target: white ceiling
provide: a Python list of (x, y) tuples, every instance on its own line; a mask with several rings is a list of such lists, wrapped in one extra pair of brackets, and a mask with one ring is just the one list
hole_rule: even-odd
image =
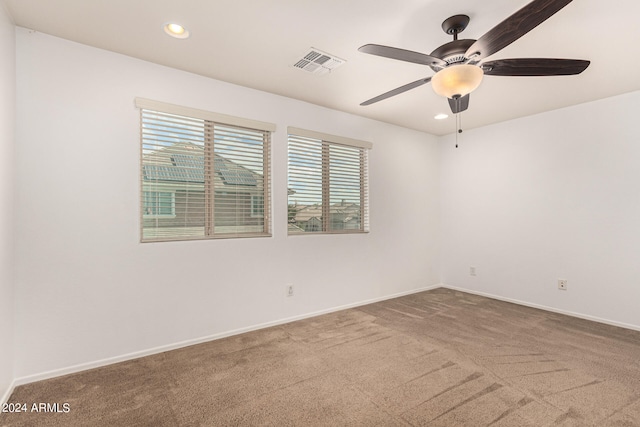
[[(437, 96), (428, 84), (397, 96), (366, 107), (358, 106), (361, 102), (402, 85), (434, 74), (428, 67), (364, 54), (356, 50), (364, 44), (375, 43), (427, 53), (453, 39), (441, 30), (442, 21), (453, 14), (468, 14), (472, 19), (460, 38), (476, 39), (530, 1), (522, 0), (179, 0), (3, 0), (16, 25), (97, 47), (221, 80), (438, 135), (452, 133), (455, 128), (453, 115), (441, 122), (432, 118), (438, 113), (450, 113), (446, 99)], [(526, 35), (490, 58), (543, 57), (592, 60), (590, 67), (578, 76), (546, 77), (508, 77), (486, 76), (481, 86), (472, 95), (469, 109), (462, 114), (462, 123), (467, 129), (628, 92), (640, 89), (640, 26), (634, 22), (640, 15), (640, 2), (636, 0), (576, 0)], [(311, 46), (344, 59), (346, 63), (331, 73), (320, 76), (296, 69), (293, 65)], [(184, 40), (172, 39), (161, 30), (167, 21), (178, 21), (191, 31), (191, 38)]]

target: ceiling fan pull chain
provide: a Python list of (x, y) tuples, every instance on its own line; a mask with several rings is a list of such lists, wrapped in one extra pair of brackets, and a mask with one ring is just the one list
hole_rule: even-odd
[(457, 133), (458, 125), (458, 114), (460, 113), (456, 113), (455, 116), (455, 130), (454, 128), (455, 136), (455, 140), (456, 142), (455, 147), (458, 148), (458, 131)]
[(458, 134), (462, 133), (461, 120), (461, 113), (457, 113), (455, 114), (456, 120), (456, 124), (455, 135), (456, 143), (455, 147), (458, 148)]

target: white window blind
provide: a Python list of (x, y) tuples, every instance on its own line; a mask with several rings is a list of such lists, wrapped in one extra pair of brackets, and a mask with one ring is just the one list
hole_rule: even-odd
[(368, 231), (368, 185), (367, 154), (371, 144), (366, 142), (353, 140), (289, 127), (288, 146), (288, 234), (323, 233), (355, 233)]
[[(169, 104), (164, 112), (141, 107), (141, 238), (142, 242), (215, 238), (270, 236), (270, 131), (266, 129), (255, 129), (215, 122), (209, 117), (203, 118), (199, 109), (192, 116), (175, 114)], [(182, 107), (181, 113), (190, 113), (189, 109)]]

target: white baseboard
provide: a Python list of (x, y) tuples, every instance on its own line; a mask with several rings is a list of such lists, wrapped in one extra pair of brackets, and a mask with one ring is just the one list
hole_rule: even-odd
[(244, 333), (284, 324), (299, 320), (374, 303), (403, 296), (430, 290), (445, 286), (440, 283), (433, 285), (419, 288), (393, 294), (321, 310), (296, 316), (285, 318), (207, 336), (183, 341), (175, 343), (90, 362), (75, 365), (68, 367), (16, 378), (13, 383), (11, 388), (6, 397), (8, 398), (14, 387), (33, 382), (61, 376), (99, 367), (139, 358), (168, 351), (186, 347)]
[(5, 392), (0, 399), (0, 406), (4, 405), (4, 403), (7, 403), (16, 386), (17, 385), (15, 380), (10, 383), (8, 388)]
[(583, 319), (614, 326), (632, 330), (640, 331), (640, 326), (624, 323), (589, 315), (573, 312), (543, 305), (523, 301), (469, 289), (452, 286), (445, 284), (440, 285), (445, 288), (498, 300), (547, 311)]

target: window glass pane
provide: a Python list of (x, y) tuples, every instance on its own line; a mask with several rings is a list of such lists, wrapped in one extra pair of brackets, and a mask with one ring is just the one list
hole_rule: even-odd
[(323, 232), (322, 222), (323, 184), (322, 180), (323, 168), (323, 146), (322, 141), (318, 140), (290, 135), (289, 140), (288, 181), (288, 228), (290, 233), (303, 232)]
[[(205, 226), (204, 194), (205, 188), (204, 178), (205, 174), (204, 153), (204, 121), (170, 114), (142, 110), (142, 168), (143, 214), (142, 235), (143, 239), (169, 239), (179, 237), (193, 237), (204, 236)], [(153, 214), (148, 214), (150, 208)]]
[(329, 150), (329, 192), (330, 214), (330, 230), (359, 230), (361, 226), (361, 197), (362, 193), (360, 155), (362, 149), (337, 145), (330, 145)]
[(214, 203), (214, 233), (258, 233), (263, 231), (265, 227), (264, 213), (260, 215), (253, 215), (253, 203), (254, 197), (263, 196), (265, 191), (264, 166), (264, 156), (265, 140), (263, 132), (221, 125), (214, 125)]

